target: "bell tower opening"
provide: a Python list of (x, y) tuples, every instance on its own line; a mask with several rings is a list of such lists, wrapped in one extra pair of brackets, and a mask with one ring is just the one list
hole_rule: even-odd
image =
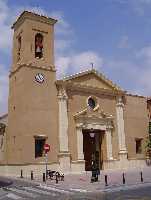
[(18, 18), (16, 22), (13, 24), (12, 29), (14, 30), (13, 45), (13, 57), (12, 70), (18, 68), (20, 63), (23, 63), (29, 65), (39, 66), (52, 67), (54, 68), (54, 25), (57, 21), (57, 20), (30, 12), (26, 11), (24, 11)]
[(43, 56), (43, 35), (39, 33), (37, 33), (35, 37), (35, 58), (42, 58)]

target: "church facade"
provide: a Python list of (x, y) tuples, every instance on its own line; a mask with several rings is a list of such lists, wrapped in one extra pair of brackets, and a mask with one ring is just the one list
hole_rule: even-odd
[(54, 63), (54, 25), (57, 21), (51, 18), (24, 11), (13, 25), (14, 32), (13, 43), (13, 59), (9, 77), (9, 87), (8, 114), (0, 117), (0, 171), (2, 174), (15, 175), (19, 174), (21, 168), (28, 174), (31, 169), (37, 173), (41, 173), (45, 168), (45, 155), (43, 149), (45, 143), (50, 144), (50, 151), (48, 154), (48, 168), (60, 170), (65, 173), (90, 171), (92, 159), (96, 161), (100, 170), (109, 169), (125, 169), (135, 167), (137, 168), (146, 166), (145, 153), (145, 141), (148, 136), (149, 110), (147, 107), (147, 97), (128, 94), (103, 75), (94, 69), (89, 70), (58, 80), (56, 78), (56, 69)]

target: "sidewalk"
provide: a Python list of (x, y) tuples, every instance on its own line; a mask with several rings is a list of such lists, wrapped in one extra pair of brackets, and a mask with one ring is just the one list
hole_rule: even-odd
[[(42, 176), (40, 177), (34, 177), (34, 182), (38, 183), (42, 185), (47, 185), (47, 187), (53, 187), (57, 188), (61, 190), (68, 190), (76, 192), (95, 192), (111, 190), (117, 188), (137, 186), (139, 187), (140, 186), (151, 185), (151, 167), (148, 167), (141, 170), (135, 169), (127, 170), (101, 171), (98, 182), (91, 183), (91, 172), (86, 172), (82, 174), (73, 174), (65, 175), (65, 180), (63, 181), (59, 181), (57, 185), (56, 182), (57, 181), (48, 179), (45, 184), (42, 181)], [(108, 186), (105, 186), (105, 180), (104, 176), (107, 175), (108, 177)], [(122, 174), (124, 173), (125, 175), (125, 184), (123, 184), (123, 179)], [(140, 172), (142, 171), (143, 182), (141, 182), (141, 177)], [(25, 180), (30, 180), (29, 178)]]

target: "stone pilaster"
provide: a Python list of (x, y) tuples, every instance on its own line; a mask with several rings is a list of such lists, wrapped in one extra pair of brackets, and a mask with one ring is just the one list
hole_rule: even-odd
[(78, 158), (79, 162), (80, 160), (84, 160), (83, 145), (83, 137), (82, 128), (78, 126), (76, 127), (77, 131), (77, 146)]
[(106, 131), (106, 138), (107, 152), (107, 160), (113, 160), (112, 147), (112, 129), (111, 128), (107, 128)]
[(127, 158), (127, 152), (125, 140), (124, 124), (124, 117), (123, 112), (124, 104), (121, 97), (119, 97), (116, 105), (117, 121), (118, 136), (119, 142), (119, 154), (121, 159), (126, 158)]
[(67, 105), (67, 100), (68, 98), (66, 92), (64, 88), (61, 88), (58, 95), (59, 103), (59, 140), (60, 148), (60, 152), (67, 152), (69, 151), (68, 146), (68, 122)]
[(59, 156), (60, 167), (62, 171), (70, 171), (70, 156), (68, 142), (68, 121), (67, 104), (67, 100), (68, 98), (65, 90), (62, 86), (61, 88), (59, 88), (58, 98), (59, 102), (59, 151), (58, 158)]

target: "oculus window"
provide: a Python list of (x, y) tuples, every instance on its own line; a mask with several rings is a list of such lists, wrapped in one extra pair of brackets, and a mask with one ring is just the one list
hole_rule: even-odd
[(89, 97), (87, 101), (88, 105), (91, 109), (94, 109), (96, 107), (97, 103), (95, 98), (91, 97)]

